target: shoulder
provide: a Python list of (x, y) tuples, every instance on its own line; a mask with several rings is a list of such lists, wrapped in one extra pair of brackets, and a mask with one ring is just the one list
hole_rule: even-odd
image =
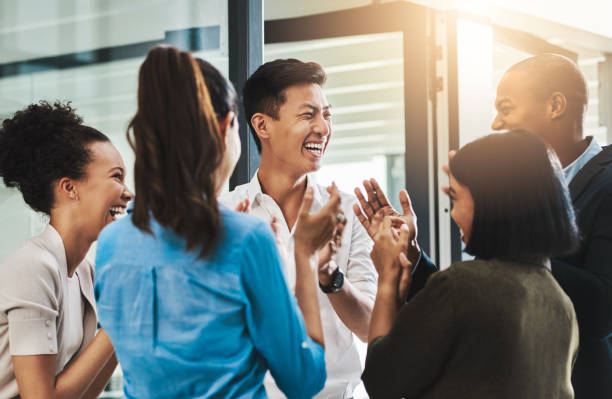
[(1, 263), (0, 268), (0, 291), (4, 291), (24, 288), (35, 284), (53, 287), (53, 291), (57, 291), (61, 285), (60, 262), (54, 254), (39, 237), (33, 237), (24, 242)]
[(249, 183), (245, 183), (236, 187), (232, 191), (221, 194), (218, 198), (218, 202), (231, 209), (235, 208), (238, 203), (248, 197), (248, 189)]
[(2, 264), (0, 270), (15, 270), (21, 273), (28, 271), (33, 271), (42, 268), (52, 271), (59, 271), (59, 261), (43, 240), (39, 237), (33, 237), (25, 241), (14, 251), (8, 256)]
[(220, 211), (222, 216), (225, 241), (233, 245), (240, 245), (245, 244), (255, 237), (266, 236), (272, 238), (273, 236), (271, 229), (266, 222), (256, 217), (246, 213), (233, 211), (224, 206), (220, 206)]

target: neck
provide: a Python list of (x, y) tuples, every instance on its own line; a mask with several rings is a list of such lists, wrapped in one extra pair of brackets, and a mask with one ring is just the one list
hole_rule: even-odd
[(557, 155), (563, 168), (565, 168), (573, 162), (585, 151), (589, 144), (589, 140), (584, 138), (583, 139), (582, 130), (575, 127), (567, 134), (561, 135), (556, 135), (554, 142), (550, 143)]
[(67, 266), (67, 273), (69, 277), (72, 277), (78, 265), (82, 262), (93, 242), (93, 240), (86, 238), (89, 236), (75, 226), (74, 220), (59, 212), (52, 211), (51, 214), (50, 224), (57, 230), (62, 240), (65, 250)]
[(285, 172), (282, 168), (272, 167), (266, 163), (263, 156), (258, 173), (258, 178), (263, 193), (268, 195), (273, 198), (280, 208), (287, 223), (289, 230), (291, 230), (297, 219), (297, 217), (306, 188), (306, 174), (293, 174)]

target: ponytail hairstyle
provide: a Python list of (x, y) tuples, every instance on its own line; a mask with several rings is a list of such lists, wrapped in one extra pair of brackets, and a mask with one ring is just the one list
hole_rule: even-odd
[(127, 138), (135, 154), (134, 178), (135, 182), (135, 198), (131, 222), (142, 231), (151, 234), (150, 221), (151, 216), (162, 226), (170, 229), (186, 240), (186, 250), (199, 252), (200, 259), (206, 257), (214, 247), (221, 228), (220, 217), (216, 196), (215, 171), (221, 163), (225, 148), (214, 108), (202, 74), (194, 58), (187, 52), (168, 46), (156, 46), (148, 54), (139, 71), (138, 106), (136, 114), (128, 126)]

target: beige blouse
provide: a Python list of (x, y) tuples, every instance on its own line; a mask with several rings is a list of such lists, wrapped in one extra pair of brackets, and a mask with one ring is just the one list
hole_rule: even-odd
[[(60, 234), (49, 224), (41, 235), (27, 240), (0, 265), (0, 398), (10, 398), (19, 395), (11, 359), (12, 355), (27, 355), (56, 354), (56, 375), (60, 373), (70, 361), (80, 355), (94, 338), (97, 324), (93, 286), (93, 265), (86, 259), (78, 266), (72, 279), (77, 278), (80, 287), (82, 306), (75, 306), (69, 299), (69, 283), (65, 250)], [(69, 348), (74, 346), (74, 334), (67, 333), (82, 329), (82, 341), (76, 353)], [(79, 322), (80, 318), (82, 322), (82, 326), (71, 326), (71, 323)], [(74, 312), (82, 313), (82, 317), (75, 317)]]

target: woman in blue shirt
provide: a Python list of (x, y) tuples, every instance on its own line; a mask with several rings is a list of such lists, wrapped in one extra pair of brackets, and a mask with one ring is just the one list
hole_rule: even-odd
[(313, 255), (336, 231), (340, 198), (335, 190), (328, 204), (317, 213), (309, 214), (313, 194), (306, 191), (296, 232), (296, 301), (286, 285), (272, 231), (266, 223), (246, 214), (233, 211), (218, 205), (216, 198), (233, 170), (240, 153), (238, 132), (236, 95), (231, 85), (211, 64), (194, 60), (189, 54), (170, 47), (156, 47), (149, 52), (139, 72), (138, 109), (130, 125), (129, 141), (135, 152), (135, 181), (136, 197), (132, 213), (102, 232), (99, 239), (96, 266), (96, 293), (100, 322), (111, 338), (124, 374), (124, 393), (129, 398), (266, 398), (262, 380), (268, 368), (288, 397), (311, 397), (322, 388), (326, 377), (322, 334), (313, 269)]

